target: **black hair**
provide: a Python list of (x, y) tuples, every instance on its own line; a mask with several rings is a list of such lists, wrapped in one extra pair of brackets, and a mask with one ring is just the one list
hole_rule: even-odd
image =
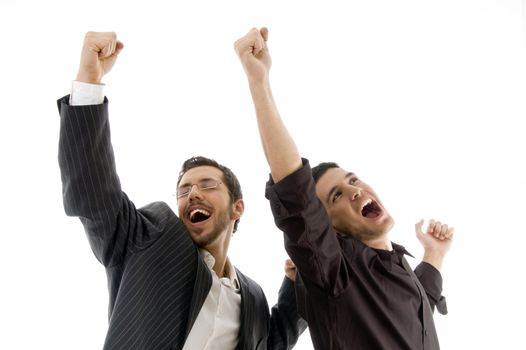
[(324, 162), (320, 163), (316, 166), (312, 168), (312, 175), (314, 179), (314, 182), (317, 183), (321, 177), (323, 175), (324, 175), (327, 170), (331, 168), (339, 168), (338, 164), (334, 162)]

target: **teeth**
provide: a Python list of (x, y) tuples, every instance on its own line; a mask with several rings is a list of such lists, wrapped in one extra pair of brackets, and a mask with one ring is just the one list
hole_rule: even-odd
[(206, 215), (206, 216), (210, 216), (211, 214), (207, 211), (203, 209), (195, 209), (190, 212), (190, 218), (192, 219), (196, 213), (200, 213)]
[(195, 214), (200, 213), (207, 216), (210, 216), (210, 212), (207, 211), (203, 209), (195, 209), (190, 212), (190, 219), (192, 219), (193, 218)]
[(372, 199), (368, 199), (362, 206), (362, 211), (363, 209), (363, 208), (369, 204), (373, 203), (372, 202)]

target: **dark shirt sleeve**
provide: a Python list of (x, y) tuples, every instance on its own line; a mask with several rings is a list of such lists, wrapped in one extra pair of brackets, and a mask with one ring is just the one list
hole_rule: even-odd
[(266, 186), (266, 196), (269, 201), (276, 225), (284, 232), (285, 249), (301, 273), (306, 287), (313, 286), (324, 289), (332, 295), (339, 295), (348, 285), (348, 267), (346, 263), (335, 231), (330, 223), (326, 210), (316, 195), (314, 181), (311, 174), (311, 169), (307, 160), (303, 158), (303, 167), (275, 184), (270, 178)]
[(433, 266), (425, 262), (421, 262), (416, 268), (414, 272), (418, 278), (425, 290), (431, 306), (433, 311), (436, 307), (439, 313), (444, 315), (447, 314), (447, 306), (445, 297), (441, 295), (442, 291), (442, 277), (439, 271)]
[(107, 98), (101, 105), (69, 106), (69, 95), (57, 101), (61, 119), (58, 157), (61, 173), (64, 207), (67, 215), (79, 217), (84, 227), (93, 251), (100, 262), (108, 267), (121, 263), (129, 253), (148, 244), (152, 234), (159, 231), (152, 222), (144, 217), (122, 191), (115, 164), (113, 149), (111, 145)]

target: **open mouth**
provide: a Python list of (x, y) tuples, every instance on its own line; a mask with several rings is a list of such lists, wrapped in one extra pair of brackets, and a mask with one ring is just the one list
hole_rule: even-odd
[(368, 218), (376, 218), (381, 215), (382, 211), (380, 207), (376, 202), (371, 200), (369, 203), (365, 204), (362, 209), (361, 212), (362, 216)]
[(195, 209), (191, 211), (189, 217), (191, 222), (194, 223), (198, 223), (206, 220), (211, 217), (211, 213), (206, 210), (202, 209)]

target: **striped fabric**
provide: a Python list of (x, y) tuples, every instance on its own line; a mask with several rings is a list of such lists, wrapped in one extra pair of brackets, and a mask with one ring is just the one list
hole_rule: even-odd
[[(68, 106), (69, 95), (57, 101), (61, 119), (59, 150), (59, 161), (63, 186), (63, 197), (66, 214), (80, 218), (95, 256), (106, 268), (109, 292), (109, 327), (103, 349), (181, 349), (190, 330), (210, 289), (212, 279), (210, 273), (182, 223), (166, 203), (156, 202), (137, 209), (121, 189), (115, 166), (113, 151), (111, 146), (107, 98), (102, 105), (80, 106)], [(293, 284), (286, 277), (280, 290), (278, 303), (270, 314), (266, 299), (260, 286), (236, 269), (241, 287), (241, 327), (237, 349), (291, 349), (307, 325), (297, 314)]]

